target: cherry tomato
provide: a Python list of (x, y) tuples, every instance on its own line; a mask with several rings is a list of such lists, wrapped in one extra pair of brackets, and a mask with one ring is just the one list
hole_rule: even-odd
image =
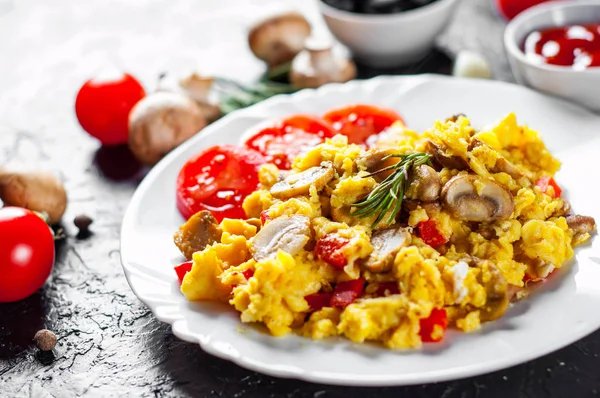
[(501, 14), (505, 19), (511, 20), (520, 13), (525, 10), (536, 5), (546, 2), (551, 0), (495, 0), (496, 7)]
[[(560, 197), (562, 193), (562, 189), (558, 185), (552, 177), (541, 177), (536, 181), (535, 185), (540, 188), (541, 191), (555, 198)], [(552, 187), (552, 191), (548, 188)]]
[(355, 144), (366, 145), (368, 138), (372, 136), (380, 133), (390, 126), (395, 122), (400, 122), (404, 124), (403, 118), (394, 110), (372, 105), (358, 104), (334, 109), (330, 111), (323, 116), (324, 120), (332, 125), (336, 131), (348, 137), (348, 141)]
[(219, 222), (224, 218), (246, 218), (245, 212), (242, 207), (243, 200), (259, 187), (258, 174), (259, 167), (266, 162), (265, 158), (259, 153), (254, 150), (228, 145), (210, 147), (189, 160), (181, 169), (178, 176), (176, 186), (176, 197), (177, 207), (183, 217), (187, 219), (200, 210), (210, 210), (216, 218)]
[(349, 240), (341, 237), (335, 234), (328, 234), (317, 241), (315, 249), (315, 255), (319, 257), (324, 261), (338, 269), (344, 268), (347, 264), (347, 260), (345, 256), (341, 251), (342, 248), (349, 243)]
[(120, 72), (110, 76), (101, 76), (88, 80), (80, 89), (76, 98), (75, 109), (78, 120), (84, 130), (97, 139), (104, 145), (115, 145), (128, 143), (128, 122), (129, 112), (137, 102), (145, 96), (145, 91), (141, 84), (131, 75)]
[(0, 302), (11, 302), (23, 299), (33, 294), (44, 284), (51, 272), (55, 259), (54, 239), (49, 226), (38, 216), (30, 210), (16, 207), (5, 207), (0, 210), (0, 268)]
[(446, 310), (443, 308), (439, 309), (435, 307), (428, 318), (420, 320), (420, 332), (419, 332), (422, 342), (440, 342), (443, 338), (443, 334), (440, 336), (432, 336), (435, 326), (438, 326), (442, 328), (442, 332), (446, 330), (448, 325), (447, 314)]
[(334, 136), (335, 132), (331, 126), (321, 119), (315, 116), (307, 115), (296, 115), (282, 121), (274, 126), (263, 129), (248, 139), (245, 143), (246, 147), (256, 150), (267, 157), (269, 161), (273, 163), (281, 169), (290, 169), (294, 159), (302, 153), (325, 141), (326, 138), (330, 138)]

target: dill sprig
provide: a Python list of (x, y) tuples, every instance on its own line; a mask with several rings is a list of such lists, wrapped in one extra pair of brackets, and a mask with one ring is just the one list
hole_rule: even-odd
[(372, 226), (376, 227), (383, 219), (386, 213), (393, 209), (387, 220), (388, 224), (392, 224), (401, 209), (402, 203), (406, 188), (406, 182), (408, 179), (408, 174), (411, 168), (426, 164), (431, 166), (430, 155), (426, 153), (414, 153), (410, 154), (392, 154), (384, 157), (382, 161), (392, 158), (400, 158), (399, 162), (370, 174), (364, 177), (369, 177), (391, 170), (394, 171), (386, 178), (364, 199), (351, 205), (358, 210), (354, 210), (351, 215), (363, 218), (378, 214)]

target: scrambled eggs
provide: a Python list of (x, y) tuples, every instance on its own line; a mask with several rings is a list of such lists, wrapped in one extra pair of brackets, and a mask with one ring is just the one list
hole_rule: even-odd
[[(468, 332), (503, 315), (511, 302), (525, 296), (527, 283), (542, 280), (572, 257), (574, 246), (588, 240), (595, 225), (592, 218), (570, 214), (570, 207), (552, 178), (561, 165), (549, 152), (535, 130), (517, 124), (515, 114), (510, 114), (492, 128), (476, 131), (464, 115), (437, 122), (422, 135), (397, 124), (384, 132), (370, 151), (348, 143), (345, 136), (337, 135), (295, 160), (291, 172), (282, 172), (269, 163), (260, 170), (261, 188), (246, 198), (243, 206), (248, 220), (225, 219), (219, 224), (207, 214), (193, 218), (176, 234), (179, 241), (192, 222), (201, 234), (213, 231), (197, 252), (184, 247), (193, 259), (193, 266), (183, 279), (181, 290), (188, 300), (211, 300), (229, 303), (241, 314), (242, 323), (263, 323), (275, 337), (294, 332), (315, 340), (340, 335), (355, 342), (376, 341), (391, 349), (419, 347), (424, 341), (440, 341), (448, 326)], [(357, 214), (356, 206), (388, 178), (400, 161), (388, 154), (422, 154), (423, 163), (393, 177), (404, 182), (401, 208), (388, 207), (378, 222), (376, 212)], [(394, 205), (393, 188), (381, 195)]]

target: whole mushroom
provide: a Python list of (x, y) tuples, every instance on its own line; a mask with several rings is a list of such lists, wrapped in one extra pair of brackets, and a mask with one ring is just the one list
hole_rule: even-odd
[(307, 39), (303, 50), (293, 59), (290, 75), (290, 82), (296, 89), (309, 88), (315, 88), (331, 82), (346, 82), (356, 77), (356, 68), (355, 64), (342, 54), (332, 47), (331, 42), (326, 40), (319, 40), (312, 38)]
[(272, 68), (291, 61), (303, 48), (305, 40), (310, 36), (311, 31), (311, 27), (307, 20), (300, 14), (296, 12), (288, 12), (272, 16), (258, 22), (250, 29), (248, 40), (250, 48), (256, 57), (264, 61)]
[(67, 206), (67, 193), (61, 181), (53, 175), (45, 172), (13, 172), (0, 170), (0, 198), (4, 203), (5, 206), (15, 206), (46, 214), (50, 224), (55, 224), (59, 222), (65, 211)]
[(206, 126), (207, 122), (200, 108), (196, 102), (184, 94), (175, 92), (160, 91), (149, 95), (136, 104), (129, 115), (129, 146), (132, 152), (139, 161), (148, 165), (154, 165), (170, 151), (188, 139)]

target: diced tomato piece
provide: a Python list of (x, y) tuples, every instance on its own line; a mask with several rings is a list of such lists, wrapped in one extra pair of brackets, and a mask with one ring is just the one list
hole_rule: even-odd
[(448, 238), (445, 237), (439, 230), (435, 221), (433, 220), (429, 220), (421, 222), (417, 225), (419, 234), (422, 240), (427, 244), (433, 247), (439, 246), (448, 242)]
[(193, 261), (188, 261), (174, 267), (176, 273), (178, 277), (180, 284), (182, 283), (183, 279), (187, 273), (187, 272), (191, 271), (193, 265)]
[(322, 308), (330, 306), (331, 298), (332, 300), (333, 293), (316, 293), (305, 296), (304, 298), (307, 302), (310, 308), (310, 311), (313, 312), (321, 310)]
[(364, 283), (363, 279), (354, 280), (343, 282), (338, 283), (335, 288), (331, 299), (330, 306), (336, 308), (344, 308), (351, 304), (358, 298), (362, 295), (364, 288)]
[(447, 314), (444, 308), (439, 309), (435, 307), (428, 318), (422, 319), (420, 321), (420, 332), (419, 332), (422, 342), (440, 342), (443, 338), (443, 334), (440, 336), (432, 336), (432, 334), (436, 325), (441, 327), (444, 332), (447, 328), (448, 324)]
[(261, 224), (264, 226), (265, 225), (267, 221), (271, 221), (272, 219), (268, 214), (267, 210), (265, 210), (261, 212), (260, 215)]
[(341, 269), (347, 265), (347, 260), (345, 256), (341, 251), (342, 248), (349, 243), (349, 239), (343, 238), (335, 234), (329, 234), (318, 240), (315, 249), (315, 254), (326, 262), (335, 267)]
[(554, 192), (553, 197), (556, 198), (560, 197), (562, 193), (562, 190), (555, 181), (552, 177), (549, 177), (545, 176), (547, 177), (542, 177), (537, 180), (535, 184), (538, 188), (539, 187), (542, 192), (550, 195), (548, 187), (552, 187)]
[(247, 279), (245, 280), (249, 280), (254, 274), (254, 271), (252, 269), (248, 269), (244, 271), (243, 270), (242, 275)]
[(400, 293), (397, 282), (383, 282), (385, 283), (380, 283), (375, 293), (375, 295), (381, 297), (386, 296), (386, 291), (389, 295), (398, 294)]

